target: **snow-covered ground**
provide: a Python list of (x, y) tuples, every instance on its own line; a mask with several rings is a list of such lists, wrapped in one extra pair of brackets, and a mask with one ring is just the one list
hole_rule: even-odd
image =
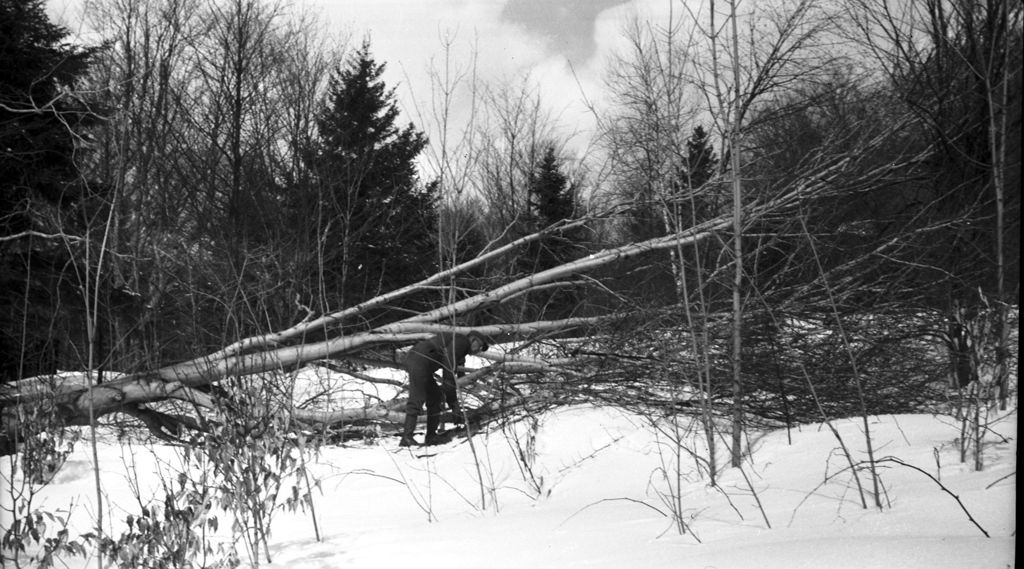
[[(793, 431), (791, 444), (784, 430), (751, 436), (752, 455), (744, 469), (750, 485), (738, 469), (723, 468), (717, 490), (695, 473), (695, 459), (685, 452), (677, 463), (672, 445), (646, 419), (616, 409), (579, 406), (545, 414), (535, 426), (524, 422), (517, 425), (518, 446), (509, 429), (491, 432), (430, 449), (398, 449), (396, 439), (324, 448), (309, 467), (321, 484), (314, 503), (322, 541), (316, 541), (310, 513), (277, 512), (269, 547), (274, 568), (396, 567), (585, 568), (890, 568), (1002, 568), (1014, 566), (1017, 414), (1009, 412), (993, 422), (982, 472), (960, 463), (955, 443), (960, 428), (951, 417), (923, 415), (873, 417), (870, 424), (878, 458), (896, 457), (940, 480), (991, 537), (985, 537), (954, 499), (926, 474), (890, 461), (880, 463), (885, 509), (864, 509), (834, 435), (823, 425), (805, 425)], [(140, 510), (131, 489), (136, 476), (143, 497), (162, 502), (158, 479), (180, 463), (178, 450), (164, 446), (125, 446), (108, 439), (98, 447), (110, 531), (118, 536), (126, 516)], [(73, 531), (88, 531), (95, 497), (90, 449), (82, 442), (42, 495), (42, 506), (55, 510), (73, 505)], [(670, 519), (664, 473), (682, 472), (678, 495), (690, 533), (681, 536)], [(858, 459), (865, 456), (861, 421), (847, 420), (834, 423)], [(76, 560), (70, 566), (95, 567), (95, 561)], [(689, 434), (685, 446), (704, 453)], [(517, 448), (525, 449), (530, 475)], [(871, 486), (863, 471), (860, 481)]]

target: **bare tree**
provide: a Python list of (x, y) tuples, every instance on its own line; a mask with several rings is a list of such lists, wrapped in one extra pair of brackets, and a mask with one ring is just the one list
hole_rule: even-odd
[(487, 87), (475, 136), (479, 157), (477, 164), (478, 176), (475, 186), (487, 208), (487, 237), (492, 240), (500, 240), (503, 233), (520, 223), (528, 210), (528, 188), (531, 174), (546, 145), (556, 138), (553, 116), (545, 110), (537, 88), (530, 86), (529, 77), (523, 77), (516, 82), (498, 83)]
[[(689, 258), (683, 250), (673, 251), (673, 269), (677, 296), (689, 310), (697, 300), (703, 315), (716, 303), (716, 288), (731, 292), (733, 323), (732, 334), (733, 464), (737, 466), (742, 455), (743, 401), (742, 343), (745, 301), (751, 294), (743, 257), (761, 248), (761, 243), (744, 244), (743, 235), (753, 221), (744, 218), (745, 202), (756, 198), (744, 195), (743, 164), (748, 158), (747, 134), (759, 105), (780, 97), (798, 84), (815, 81), (834, 59), (821, 44), (829, 30), (827, 16), (810, 1), (762, 3), (740, 11), (736, 2), (710, 3), (699, 11), (687, 10), (688, 18), (676, 19), (673, 13), (664, 29), (635, 21), (627, 29), (629, 52), (616, 61), (610, 72), (610, 85), (617, 98), (619, 113), (604, 123), (619, 183), (638, 203), (652, 203), (657, 214), (638, 224), (647, 230), (665, 231), (700, 222), (700, 216), (720, 216), (725, 210), (726, 187), (731, 195), (732, 231), (728, 255), (714, 258), (696, 249)], [(693, 129), (702, 120), (710, 120), (721, 148), (717, 176), (687, 190), (685, 175), (689, 165), (687, 143)], [(725, 244), (707, 245), (725, 253)], [(771, 119), (765, 113), (757, 113), (758, 120)], [(693, 329), (710, 330), (707, 325), (696, 325)], [(724, 279), (727, 268), (732, 279)]]
[(922, 137), (936, 141), (932, 165), (921, 173), (931, 182), (920, 218), (950, 228), (942, 237), (943, 249), (927, 259), (937, 274), (928, 304), (945, 315), (946, 327), (937, 333), (949, 355), (949, 377), (961, 400), (956, 410), (962, 425), (961, 459), (966, 461), (969, 447), (973, 446), (975, 469), (983, 468), (982, 449), (989, 398), (995, 396), (1004, 410), (1009, 396), (1009, 362), (1014, 358), (1007, 334), (1010, 308), (1020, 291), (1008, 291), (1008, 283), (1019, 279), (1019, 192), (1007, 191), (1020, 185), (1021, 11), (1020, 2), (944, 2), (931, 0), (900, 5), (864, 0), (847, 3), (850, 38), (880, 70), (880, 75), (902, 96), (901, 103), (918, 117)]
[[(752, 8), (746, 13), (740, 13), (735, 0), (729, 0), (722, 15), (713, 1), (708, 7), (708, 25), (698, 29), (707, 39), (709, 61), (695, 68), (695, 73), (704, 86), (710, 112), (714, 116), (722, 138), (721, 166), (723, 174), (728, 172), (732, 188), (733, 234), (733, 271), (732, 294), (733, 328), (732, 341), (734, 413), (732, 431), (732, 466), (739, 466), (742, 459), (743, 401), (742, 345), (743, 329), (743, 299), (745, 295), (743, 262), (744, 196), (741, 168), (744, 149), (744, 131), (754, 106), (763, 99), (779, 94), (798, 81), (808, 81), (833, 59), (823, 52), (819, 43), (827, 30), (828, 21), (811, 1), (782, 2)], [(724, 15), (726, 23), (720, 27), (717, 18)], [(741, 21), (748, 30), (741, 37)], [(694, 14), (694, 21), (700, 21), (698, 14)], [(727, 25), (729, 33), (723, 36)]]
[[(609, 117), (603, 121), (602, 142), (608, 151), (614, 192), (619, 200), (630, 204), (626, 225), (619, 230), (631, 238), (672, 233), (721, 214), (721, 186), (717, 180), (695, 175), (699, 167), (691, 151), (692, 133), (701, 119), (702, 94), (689, 73), (697, 37), (673, 12), (664, 28), (633, 18), (626, 27), (627, 50), (612, 60), (606, 81), (615, 101)], [(702, 424), (708, 447), (707, 468), (711, 484), (715, 485), (717, 476), (716, 448), (717, 434), (711, 399), (714, 388), (711, 361), (715, 358), (709, 335), (713, 298), (706, 287), (717, 268), (713, 256), (718, 244), (710, 240), (684, 247), (680, 244), (668, 250), (674, 285), (674, 298), (685, 317), (694, 364), (681, 377), (696, 377), (695, 387), (701, 398)], [(688, 396), (695, 386), (679, 380), (672, 390), (680, 397)]]
[(188, 45), (198, 31), (194, 14), (199, 4), (188, 0), (172, 0), (162, 3), (142, 3), (90, 0), (86, 10), (96, 31), (110, 39), (112, 47), (103, 52), (93, 71), (94, 88), (112, 109), (102, 128), (96, 130), (97, 143), (86, 169), (86, 175), (114, 187), (120, 197), (113, 221), (111, 247), (117, 254), (110, 258), (110, 284), (102, 317), (101, 332), (106, 339), (107, 366), (123, 370), (129, 361), (152, 363), (159, 361), (159, 341), (154, 327), (169, 287), (175, 236), (192, 225), (181, 204), (195, 201), (195, 190), (179, 182), (177, 154), (187, 112), (180, 103), (186, 94), (181, 79), (193, 63)]

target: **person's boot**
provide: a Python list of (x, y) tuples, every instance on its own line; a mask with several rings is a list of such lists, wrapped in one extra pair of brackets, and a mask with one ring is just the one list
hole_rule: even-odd
[(459, 425), (465, 423), (460, 405), (457, 404), (451, 405), (451, 409), (450, 414), (451, 418), (450, 422), (454, 425)]
[(417, 415), (407, 414), (405, 420), (399, 446), (401, 447), (418, 446), (413, 436), (417, 422)]
[(438, 427), (439, 427), (441, 418), (439, 413), (432, 413), (427, 415), (426, 426), (426, 433), (424, 443), (424, 445), (428, 445), (436, 444)]

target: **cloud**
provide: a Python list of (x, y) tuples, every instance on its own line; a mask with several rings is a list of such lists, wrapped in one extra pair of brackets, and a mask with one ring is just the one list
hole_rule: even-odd
[[(547, 109), (565, 123), (562, 129), (565, 134), (593, 129), (593, 121), (582, 102), (581, 85), (589, 90), (598, 86), (593, 77), (595, 49), (594, 25), (602, 8), (619, 4), (624, 0), (572, 1), (565, 4), (538, 0), (512, 0), (508, 2), (469, 0), (436, 0), (413, 2), (394, 0), (307, 0), (311, 6), (321, 9), (328, 20), (357, 44), (368, 33), (375, 58), (387, 64), (385, 79), (390, 86), (399, 85), (400, 104), (407, 118), (414, 121), (436, 142), (441, 136), (432, 120), (431, 107), (437, 103), (429, 69), (442, 70), (445, 62), (444, 37), (454, 38), (449, 55), (456, 69), (468, 73), (474, 60), (476, 77), (482, 82), (493, 85), (526, 83), (538, 90)], [(456, 136), (469, 118), (470, 97), (465, 92), (452, 110), (454, 126), (448, 134)]]
[(501, 13), (502, 20), (522, 26), (531, 33), (539, 36), (545, 40), (549, 49), (563, 56), (578, 66), (590, 60), (595, 51), (594, 24), (599, 14), (607, 9), (626, 2), (629, 0), (563, 0), (556, 2), (548, 0), (510, 0), (504, 7)]
[(478, 62), (477, 72), (483, 79), (492, 79), (524, 72), (546, 56), (543, 43), (525, 29), (501, 21), (502, 2), (457, 0), (430, 0), (411, 2), (403, 0), (307, 0), (308, 4), (321, 9), (325, 17), (341, 31), (350, 34), (357, 45), (365, 34), (369, 36), (375, 58), (387, 64), (388, 70), (385, 79), (391, 85), (402, 84), (401, 95), (425, 101), (431, 96), (430, 66), (442, 67), (446, 56), (443, 38), (452, 38), (451, 57), (465, 68), (475, 56)]

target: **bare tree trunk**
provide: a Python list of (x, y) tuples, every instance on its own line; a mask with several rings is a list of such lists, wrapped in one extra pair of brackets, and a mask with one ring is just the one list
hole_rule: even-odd
[[(992, 176), (996, 206), (996, 246), (997, 304), (996, 327), (997, 338), (996, 355), (996, 382), (998, 389), (999, 409), (1005, 411), (1008, 405), (1009, 371), (1007, 365), (1009, 344), (1007, 320), (1008, 316), (1008, 300), (1006, 296), (1005, 281), (1006, 274), (1004, 242), (1005, 220), (1005, 155), (1007, 136), (1007, 116), (1006, 109), (1011, 70), (1009, 64), (1009, 48), (1003, 50), (1003, 59), (992, 66), (999, 71), (1002, 82), (1001, 89), (991, 82), (994, 71), (990, 70), (985, 74), (986, 90), (989, 100), (989, 143), (992, 156)], [(1001, 13), (999, 20), (1005, 28), (1000, 35), (1004, 38), (1008, 38), (1009, 18), (1007, 0), (1000, 3)]]
[[(102, 238), (99, 247), (94, 271), (91, 264), (91, 256), (92, 248), (87, 237), (85, 263), (81, 277), (80, 285), (85, 306), (87, 345), (86, 380), (88, 400), (88, 422), (96, 498), (96, 530), (99, 536), (104, 535), (104, 518), (103, 499), (96, 430), (98, 414), (92, 394), (102, 379), (102, 354), (97, 353), (101, 345), (97, 339), (97, 332), (100, 325), (99, 311), (103, 269), (117, 208), (117, 193), (120, 189), (115, 187), (115, 193), (104, 224)], [(103, 552), (97, 552), (97, 569), (103, 569)]]
[(740, 155), (740, 91), (738, 30), (736, 8), (736, 0), (730, 0), (730, 15), (731, 19), (734, 95), (730, 133), (730, 151), (733, 200), (733, 212), (732, 225), (734, 241), (734, 273), (732, 297), (733, 319), (733, 339), (732, 356), (733, 378), (733, 414), (731, 463), (733, 467), (740, 467), (742, 459), (743, 407), (742, 356), (742, 302), (741, 289), (743, 281), (742, 220), (742, 189)]

